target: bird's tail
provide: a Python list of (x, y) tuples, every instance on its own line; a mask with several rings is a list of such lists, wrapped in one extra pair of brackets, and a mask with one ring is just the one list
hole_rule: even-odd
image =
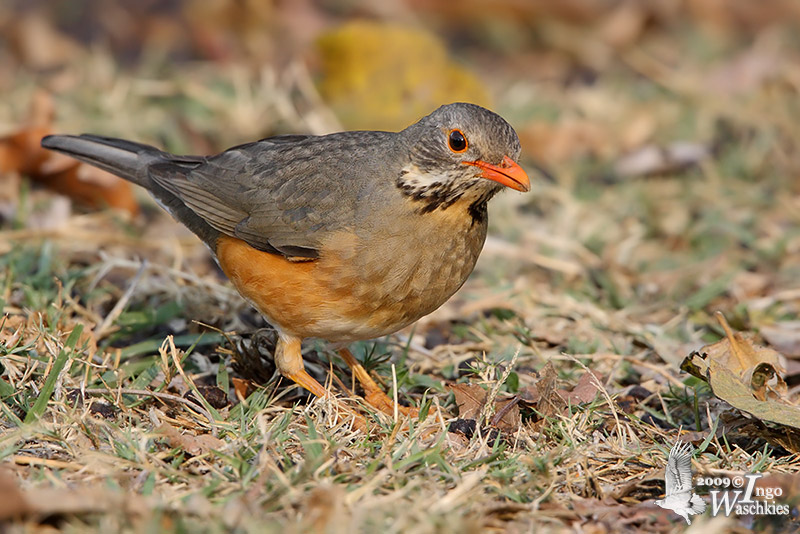
[(706, 508), (706, 503), (700, 496), (696, 494), (692, 494), (692, 496), (689, 502), (689, 506), (692, 514), (700, 514), (704, 512)]
[(169, 155), (151, 146), (120, 139), (84, 134), (79, 136), (67, 135), (52, 135), (44, 137), (41, 142), (43, 147), (60, 152), (104, 170), (144, 187), (150, 190), (150, 181), (147, 175), (147, 167), (154, 162), (162, 160)]
[(94, 135), (85, 134), (80, 136), (66, 135), (51, 135), (43, 138), (41, 144), (45, 148), (57, 151), (104, 170), (143, 187), (148, 190), (158, 203), (174, 217), (189, 228), (213, 249), (219, 233), (200, 216), (187, 206), (178, 195), (160, 185), (150, 177), (151, 170), (161, 168), (162, 175), (165, 167), (170, 171), (176, 173), (188, 173), (205, 159), (198, 156), (176, 156), (148, 145), (125, 140)]

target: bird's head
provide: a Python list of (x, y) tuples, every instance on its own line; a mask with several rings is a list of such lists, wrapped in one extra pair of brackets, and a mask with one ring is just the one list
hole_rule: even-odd
[(520, 154), (520, 141), (514, 129), (500, 116), (480, 106), (464, 103), (456, 103), (443, 106), (400, 133), (401, 138), (409, 147), (409, 159), (397, 180), (397, 185), (406, 195), (423, 202), (422, 211), (432, 211), (438, 208), (445, 209), (461, 199), (485, 204), (492, 196), (504, 187), (526, 192), (530, 189), (529, 177), (517, 162)]

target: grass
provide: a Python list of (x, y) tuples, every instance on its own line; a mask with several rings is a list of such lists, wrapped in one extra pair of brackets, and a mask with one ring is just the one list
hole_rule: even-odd
[[(453, 300), (412, 329), (380, 341), (353, 344), (353, 353), (391, 389), (395, 375), (400, 399), (418, 405), (429, 417), (401, 424), (361, 406), (346, 368), (325, 342), (305, 344), (308, 371), (324, 382), (333, 371), (332, 387), (348, 406), (362, 408), (371, 426), (358, 431), (330, 400), (313, 400), (275, 376), (266, 324), (227, 284), (198, 242), (151, 205), (136, 221), (105, 211), (81, 212), (35, 227), (54, 195), (25, 183), (15, 215), (0, 227), (0, 362), (0, 460), (17, 483), (4, 490), (26, 500), (19, 514), (7, 513), (9, 532), (36, 532), (50, 528), (66, 532), (675, 532), (682, 529), (675, 516), (651, 503), (662, 496), (665, 455), (680, 435), (696, 444), (695, 474), (763, 472), (795, 475), (800, 468), (796, 453), (774, 438), (781, 431), (745, 418), (715, 397), (706, 384), (679, 371), (679, 362), (693, 350), (722, 336), (712, 314), (721, 309), (735, 328), (756, 333), (762, 325), (799, 320), (795, 288), (800, 272), (796, 173), (799, 135), (793, 78), (737, 96), (712, 94), (686, 82), (686, 72), (659, 69), (650, 77), (640, 71), (652, 66), (636, 56), (592, 86), (549, 87), (543, 84), (505, 106), (529, 153), (538, 150), (526, 136), (530, 121), (541, 121), (555, 132), (577, 116), (603, 135), (573, 140), (574, 152), (548, 162), (555, 181), (536, 181), (531, 195), (499, 197), (492, 208), (491, 235), (476, 273)], [(271, 76), (222, 67), (184, 66), (174, 77), (152, 82), (155, 73), (109, 70), (109, 58), (96, 51), (71, 72), (74, 90), (57, 92), (58, 131), (96, 131), (155, 142), (176, 151), (191, 151), (197, 132), (218, 148), (281, 131), (311, 100), (285, 110), (298, 88), (263, 84)], [(557, 370), (556, 388), (571, 391), (590, 367), (600, 379), (597, 398), (548, 412), (542, 402), (519, 402), (521, 423), (513, 432), (493, 432), (480, 420), (473, 436), (450, 430), (459, 413), (448, 383), (478, 384), (493, 396), (520, 395), (539, 385), (547, 361)], [(687, 140), (715, 145), (714, 156), (694, 167), (645, 177), (622, 177), (611, 171), (638, 114), (658, 127), (648, 138), (660, 143)], [(20, 102), (41, 79), (23, 72), (11, 93)], [(686, 69), (697, 75), (719, 57), (688, 57)], [(23, 121), (10, 103), (0, 104), (0, 114), (9, 124)], [(760, 517), (753, 525), (780, 532), (792, 525)], [(741, 530), (749, 524), (742, 518), (728, 525)]]

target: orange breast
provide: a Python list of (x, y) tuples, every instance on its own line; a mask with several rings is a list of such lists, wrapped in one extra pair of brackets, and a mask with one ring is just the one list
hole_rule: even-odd
[(317, 337), (332, 341), (349, 341), (375, 338), (395, 332), (436, 309), (460, 287), (472, 270), (485, 238), (485, 225), (474, 226), (454, 209), (404, 221), (386, 217), (374, 224), (365, 224), (361, 238), (353, 230), (328, 233), (320, 248), (320, 258), (312, 261), (293, 262), (280, 255), (257, 250), (241, 240), (222, 235), (216, 243), (216, 252), (220, 266), (244, 298), (260, 311), (271, 324), (286, 333), (300, 337)]
[(395, 327), (394, 320), (390, 317), (382, 318), (381, 324), (371, 324), (374, 310), (368, 305), (362, 305), (355, 291), (340, 282), (348, 276), (340, 270), (341, 264), (326, 258), (310, 261), (293, 262), (279, 255), (257, 250), (241, 240), (227, 236), (221, 236), (217, 242), (216, 253), (221, 267), (242, 296), (264, 315), (268, 322), (286, 333), (302, 337), (318, 337), (334, 341), (344, 341), (373, 338), (401, 328), (404, 324)]

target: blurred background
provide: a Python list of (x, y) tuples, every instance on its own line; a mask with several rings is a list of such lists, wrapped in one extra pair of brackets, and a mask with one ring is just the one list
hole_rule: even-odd
[[(548, 172), (535, 182), (533, 196), (502, 196), (493, 227), (506, 240), (487, 244), (489, 252), (551, 286), (578, 281), (582, 291), (620, 308), (630, 297), (683, 299), (722, 274), (741, 286), (733, 294), (757, 293), (774, 282), (772, 274), (797, 271), (797, 214), (800, 189), (800, 97), (800, 3), (793, 0), (627, 0), (373, 1), (189, 0), (122, 2), (103, 0), (11, 0), (0, 5), (0, 170), (3, 174), (0, 215), (17, 225), (57, 227), (64, 217), (20, 218), (19, 191), (22, 178), (39, 181), (85, 204), (117, 206), (136, 214), (140, 195), (98, 171), (69, 169), (70, 163), (38, 148), (40, 136), (53, 132), (92, 132), (149, 142), (179, 153), (214, 153), (235, 144), (281, 133), (322, 133), (343, 129), (401, 129), (444, 103), (462, 100), (489, 106), (509, 120), (521, 136), (524, 165), (542, 165)], [(717, 292), (693, 304), (699, 309), (731, 289), (723, 283)], [(522, 256), (505, 246), (514, 242), (537, 254)], [(507, 222), (515, 211), (529, 216), (525, 225)], [(728, 262), (714, 264), (724, 250)]]
[[(4, 103), (0, 112), (0, 129), (11, 130), (23, 120), (34, 89), (43, 89), (57, 101), (56, 121), (66, 127), (163, 140), (176, 149), (221, 148), (229, 143), (287, 131), (327, 131), (340, 128), (400, 129), (443, 103), (464, 99), (489, 106), (510, 117), (522, 135), (525, 153), (550, 164), (587, 156), (609, 161), (650, 141), (669, 141), (676, 121), (684, 135), (696, 134), (707, 142), (717, 140), (716, 122), (745, 94), (797, 91), (800, 4), (792, 0), (747, 1), (741, 0), (501, 0), (496, 2), (431, 0), (377, 1), (184, 0), (127, 2), (94, 0), (9, 0), (0, 5), (0, 85)], [(680, 99), (705, 97), (717, 112), (700, 117), (681, 116)]]
[[(719, 458), (702, 460), (717, 469), (798, 471), (796, 433), (782, 441), (745, 418), (726, 419), (707, 386), (679, 371), (683, 358), (725, 334), (713, 313), (722, 310), (730, 325), (787, 356), (785, 379), (795, 406), (800, 398), (800, 8), (798, 0), (348, 0), (337, 2), (321, 0), (5, 0), (0, 3), (0, 282), (0, 340), (21, 348), (8, 358), (0, 393), (19, 415), (28, 409), (56, 342), (82, 323), (89, 355), (104, 354), (104, 364), (63, 373), (65, 384), (134, 385), (161, 361), (154, 355), (167, 333), (191, 352), (195, 369), (227, 386), (227, 364), (238, 355), (254, 362), (229, 335), (208, 334), (196, 349), (198, 319), (223, 331), (251, 332), (265, 324), (227, 284), (200, 242), (128, 183), (39, 148), (43, 134), (88, 132), (150, 143), (177, 153), (207, 154), (278, 133), (324, 133), (344, 129), (402, 129), (446, 102), (469, 101), (492, 108), (516, 127), (533, 187), (528, 195), (506, 192), (491, 202), (489, 236), (474, 275), (448, 304), (377, 348), (379, 376), (390, 377), (389, 358), (398, 363), (401, 390), (419, 400), (429, 388), (455, 414), (446, 384), (471, 377), (464, 363), (506, 364), (518, 354), (511, 393), (537, 383), (536, 371), (554, 361), (562, 380), (577, 382), (576, 357), (598, 374), (611, 395), (629, 404), (643, 423), (606, 457), (598, 453), (596, 436), (614, 427), (595, 406), (563, 447), (556, 437), (528, 441), (533, 463), (513, 459), (463, 500), (480, 513), (514, 516), (508, 498), (534, 511), (553, 488), (554, 501), (597, 497), (584, 509), (573, 501), (546, 520), (573, 515), (594, 532), (618, 532), (635, 512), (645, 532), (675, 532), (664, 511), (660, 529), (652, 526), (653, 509), (620, 506), (609, 516), (607, 476), (616, 476), (619, 499), (631, 499), (633, 474), (663, 469), (663, 463), (632, 462), (629, 445), (675, 443), (675, 433), (693, 428), (697, 445), (712, 426)], [(72, 458), (53, 444), (59, 433), (77, 441), (63, 451), (88, 450), (76, 420), (49, 414), (41, 419), (65, 422), (33, 440), (24, 430), (19, 442), (44, 444), (30, 456)], [(434, 483), (415, 483), (425, 497), (380, 498), (385, 516), (408, 516), (409, 502), (434, 503), (451, 493), (435, 490), (451, 473)], [(207, 508), (186, 497), (176, 470), (158, 478), (156, 489), (178, 510)], [(108, 449), (126, 451), (115, 440), (147, 442), (152, 429), (142, 403), (142, 424), (125, 422)], [(309, 369), (324, 381), (330, 361), (321, 349), (305, 358)], [(288, 503), (280, 512), (305, 509), (301, 491), (262, 501)], [(128, 461), (107, 456), (121, 487), (128, 487)], [(246, 372), (233, 366), (236, 375), (268, 388), (271, 372)], [(435, 524), (461, 532), (462, 508)], [(24, 477), (49, 481), (73, 476), (28, 469)], [(195, 483), (215, 485), (224, 475), (199, 470)], [(259, 505), (249, 508), (256, 531), (264, 531)], [(375, 492), (407, 492), (391, 478)], [(284, 397), (269, 410), (290, 410), (295, 397)], [(653, 486), (635, 499), (656, 499), (662, 490)], [(82, 466), (70, 469), (75, 478), (95, 476)], [(719, 446), (740, 443), (753, 457)], [(43, 355), (38, 368), (25, 346)], [(225, 477), (220, 494), (239, 481)], [(484, 469), (475, 456), (465, 469)], [(742, 531), (751, 531), (752, 518), (742, 518)]]
[[(64, 228), (73, 205), (115, 206), (136, 215), (145, 196), (112, 177), (39, 149), (39, 138), (48, 133), (94, 132), (151, 143), (179, 153), (214, 153), (236, 144), (281, 133), (323, 133), (344, 129), (401, 129), (444, 103), (464, 100), (484, 105), (500, 113), (516, 128), (522, 141), (524, 165), (544, 167), (531, 195), (505, 195), (492, 205), (492, 232), (480, 270), (492, 288), (523, 277), (527, 293), (559, 295), (567, 289), (612, 310), (659, 303), (661, 314), (641, 316), (642, 321), (666, 321), (686, 305), (690, 310), (733, 309), (744, 300), (777, 290), (800, 277), (798, 218), (800, 205), (800, 4), (794, 0), (500, 0), (495, 2), (428, 0), (363, 1), (204, 0), (119, 2), (104, 0), (11, 0), (0, 4), (0, 215), (6, 227)], [(33, 195), (21, 195), (29, 178), (72, 198), (52, 200), (34, 184)], [(742, 313), (738, 325), (746, 327), (764, 314)], [(164, 227), (182, 231), (165, 217)], [(703, 313), (694, 320), (716, 323)]]

